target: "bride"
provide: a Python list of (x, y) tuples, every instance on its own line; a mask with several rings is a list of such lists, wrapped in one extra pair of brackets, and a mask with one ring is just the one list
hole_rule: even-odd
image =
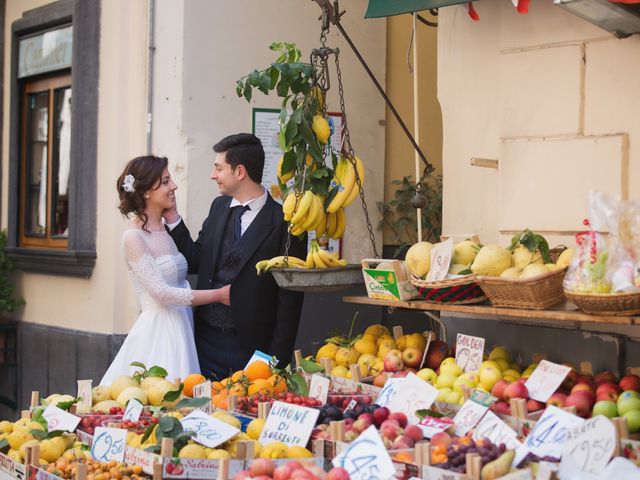
[(129, 365), (135, 361), (144, 363), (148, 367), (155, 365), (163, 367), (171, 380), (200, 372), (193, 331), (192, 306), (214, 303), (229, 305), (229, 286), (210, 290), (191, 290), (186, 278), (187, 263), (164, 228), (162, 217), (163, 211), (174, 207), (176, 185), (168, 171), (166, 157), (142, 156), (130, 161), (118, 179), (117, 186), (120, 201), (119, 210), (126, 217), (133, 213), (131, 225), (123, 234), (123, 248), (126, 261), (140, 304), (141, 312), (115, 358), (102, 379), (101, 384), (108, 385), (118, 376), (132, 374), (136, 369)]

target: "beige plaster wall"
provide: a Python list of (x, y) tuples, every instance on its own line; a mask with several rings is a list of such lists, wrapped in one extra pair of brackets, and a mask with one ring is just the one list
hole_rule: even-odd
[[(99, 127), (97, 173), (97, 262), (91, 279), (83, 279), (23, 273), (16, 275), (20, 295), (26, 299), (26, 306), (18, 315), (24, 321), (69, 328), (107, 333), (127, 331), (137, 314), (137, 308), (120, 250), (120, 237), (126, 223), (116, 211), (117, 199), (114, 183), (126, 159), (135, 154), (143, 153), (145, 148), (146, 48), (147, 2), (130, 2), (126, 0), (111, 0), (102, 4), (100, 71), (100, 85), (95, 89), (99, 99)], [(5, 31), (5, 85), (10, 85), (10, 42), (11, 23), (22, 16), (23, 11), (49, 3), (48, 1), (9, 0), (7, 4)], [(4, 110), (2, 164), (3, 171), (2, 226), (6, 228), (7, 219), (8, 135), (9, 91), (4, 95)]]
[[(209, 177), (213, 160), (212, 145), (228, 134), (251, 131), (251, 107), (278, 108), (280, 104), (278, 97), (256, 93), (250, 104), (235, 95), (236, 81), (254, 69), (267, 67), (275, 58), (268, 46), (275, 41), (287, 41), (296, 43), (307, 60), (312, 48), (319, 46), (320, 25), (318, 19), (321, 11), (315, 2), (294, 0), (265, 0), (258, 3), (247, 0), (218, 2), (199, 0), (180, 2), (161, 0), (158, 4), (158, 19), (170, 17), (174, 20), (157, 28), (166, 38), (159, 34), (156, 55), (158, 69), (154, 79), (154, 151), (169, 155), (179, 185), (178, 198), (180, 210), (193, 235), (197, 234), (213, 198), (218, 194), (216, 186)], [(326, 44), (339, 47), (347, 111), (352, 142), (356, 153), (364, 160), (366, 171), (366, 196), (374, 227), (378, 221), (375, 203), (382, 200), (384, 188), (385, 116), (383, 101), (344, 40), (333, 27)], [(341, 6), (347, 10), (342, 23), (378, 78), (384, 82), (385, 64), (385, 20), (364, 20), (366, 0), (357, 0)], [(371, 254), (360, 204), (357, 200), (347, 209), (348, 223), (345, 239), (346, 259), (357, 260)], [(333, 87), (329, 100), (329, 111), (339, 110), (335, 71), (331, 70)], [(377, 232), (377, 243), (381, 250), (381, 232)]]
[[(444, 231), (448, 233), (478, 232), (484, 242), (499, 241), (504, 244), (513, 231), (529, 227), (548, 234), (552, 241), (570, 243), (586, 214), (586, 193), (593, 188), (632, 198), (640, 197), (640, 154), (636, 145), (640, 140), (640, 127), (637, 116), (640, 100), (635, 81), (640, 74), (640, 37), (636, 36), (621, 40), (553, 5), (551, 0), (532, 3), (529, 15), (518, 15), (508, 2), (481, 2), (476, 6), (482, 20), (472, 23), (462, 8), (453, 7), (440, 9), (438, 95), (442, 106), (444, 131), (443, 160), (445, 204), (444, 209)], [(470, 166), (472, 157), (498, 159), (499, 169)]]

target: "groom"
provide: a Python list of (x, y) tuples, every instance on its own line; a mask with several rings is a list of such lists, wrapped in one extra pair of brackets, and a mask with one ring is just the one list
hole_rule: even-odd
[[(167, 227), (180, 252), (186, 257), (190, 274), (198, 273), (196, 289), (220, 288), (230, 284), (230, 306), (219, 303), (196, 307), (194, 316), (196, 345), (202, 373), (208, 377), (226, 378), (232, 372), (244, 368), (255, 349), (277, 357), (285, 365), (290, 361), (298, 328), (303, 298), (302, 294), (278, 288), (271, 274), (256, 275), (255, 263), (283, 254), (287, 237), (287, 224), (283, 219), (282, 206), (274, 201), (261, 184), (264, 165), (264, 151), (260, 140), (252, 134), (242, 133), (226, 137), (213, 147), (216, 157), (210, 177), (216, 182), (222, 195), (215, 199), (195, 241), (175, 208), (164, 212)], [(300, 258), (305, 258), (305, 247), (296, 237), (292, 237), (289, 253)]]

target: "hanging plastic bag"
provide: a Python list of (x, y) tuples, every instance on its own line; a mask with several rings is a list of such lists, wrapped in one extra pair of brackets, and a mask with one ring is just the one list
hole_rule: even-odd
[(611, 291), (616, 293), (640, 291), (640, 278), (638, 269), (640, 265), (640, 202), (634, 201), (626, 201), (619, 204), (616, 214), (611, 218), (610, 253), (607, 269), (607, 274), (611, 284)]

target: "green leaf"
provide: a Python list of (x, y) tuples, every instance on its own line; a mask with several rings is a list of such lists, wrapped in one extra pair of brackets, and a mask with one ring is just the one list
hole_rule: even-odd
[(319, 178), (329, 177), (330, 175), (326, 168), (322, 167), (315, 170), (312, 174), (312, 178), (316, 178), (321, 179)]
[(293, 373), (290, 378), (293, 385), (294, 393), (305, 396), (308, 396), (309, 392), (307, 383), (302, 375), (298, 373)]
[(150, 436), (156, 426), (156, 424), (150, 424), (145, 431), (141, 440), (141, 444), (146, 442), (147, 440)]
[[(160, 454), (161, 452), (161, 446), (159, 445), (154, 445), (147, 447), (144, 451), (156, 454)], [(142, 441), (141, 439), (141, 443), (145, 443)]]
[(269, 89), (272, 90), (276, 87), (279, 77), (279, 71), (275, 68), (268, 68), (270, 79)]
[(199, 397), (197, 398), (185, 398), (181, 400), (178, 403), (175, 408), (177, 409), (186, 408), (199, 408), (211, 402), (211, 399), (207, 397)]
[(252, 87), (250, 86), (246, 86), (244, 92), (244, 96), (247, 102), (250, 102), (252, 97)]
[(458, 275), (469, 275), (473, 273), (469, 268), (465, 269), (464, 269), (459, 272), (458, 271)]
[(300, 365), (305, 372), (311, 374), (317, 373), (323, 371), (323, 369), (321, 366), (314, 362), (303, 358), (301, 361)]
[(326, 199), (324, 203), (324, 206), (325, 212), (337, 194), (338, 192), (338, 188), (334, 188), (329, 191)]
[(247, 79), (247, 84), (249, 85), (256, 86), (256, 87), (260, 85), (260, 74), (257, 70), (253, 70), (249, 75)]
[(162, 417), (161, 417), (158, 423), (158, 428), (159, 430), (164, 432), (168, 432), (174, 429), (175, 425), (175, 422), (178, 420), (174, 417), (168, 416), (164, 416)]
[(0, 450), (2, 453), (6, 453), (9, 449), (9, 444), (6, 438), (4, 438), (0, 440)]
[(280, 150), (286, 152), (287, 148), (286, 143), (284, 130), (281, 129), (278, 134), (278, 142)]
[(322, 158), (321, 151), (318, 145), (317, 140), (309, 124), (305, 118), (303, 118), (300, 124), (300, 132), (303, 138), (307, 144), (309, 148), (311, 155), (315, 158)]
[(168, 374), (168, 373), (164, 368), (157, 366), (152, 366), (148, 371), (147, 376), (152, 377), (159, 377), (166, 378)]
[(291, 145), (298, 132), (298, 127), (292, 115), (287, 124), (285, 130), (285, 144), (288, 149)]
[(269, 49), (273, 51), (280, 51), (283, 47), (283, 43), (281, 42), (274, 42), (270, 44)]
[(42, 426), (45, 430), (48, 430), (48, 423), (44, 417), (43, 416), (44, 409), (40, 407), (37, 407), (37, 408), (33, 410), (31, 420), (36, 422)]
[(291, 120), (293, 120), (296, 124), (300, 124), (302, 122), (303, 118), (303, 111), (300, 109), (296, 109), (298, 110), (294, 110), (291, 116)]
[(30, 431), (30, 433), (35, 439), (39, 440), (43, 440), (47, 438), (47, 432), (42, 430), (36, 429), (34, 429)]
[[(66, 432), (63, 430), (57, 430), (49, 432), (48, 433), (46, 438), (54, 438), (63, 436)], [(75, 435), (73, 438), (75, 439)]]
[(242, 81), (240, 79), (237, 83), (236, 88), (236, 92), (238, 97), (242, 97), (243, 93), (244, 85)]
[(182, 382), (177, 390), (167, 392), (163, 398), (163, 402), (172, 402), (178, 399), (180, 396), (184, 388), (184, 384)]
[(288, 150), (284, 155), (283, 163), (282, 167), (281, 172), (284, 175), (295, 170), (296, 166), (296, 154), (294, 150)]
[(145, 365), (145, 364), (136, 361), (129, 364), (131, 365), (129, 366), (141, 368), (142, 370), (146, 371), (147, 369)]
[(426, 409), (416, 410), (415, 414), (419, 419), (423, 419), (428, 416), (430, 417), (437, 418), (442, 418), (444, 415), (438, 412), (431, 410)]
[(56, 406), (61, 409), (67, 411), (75, 404), (79, 402), (82, 398), (76, 398), (74, 399), (69, 401), (63, 402), (59, 402)]
[(311, 189), (315, 194), (325, 196), (323, 195), (328, 195), (329, 191), (329, 183), (328, 179), (318, 178), (311, 177), (310, 182), (312, 187)]
[(289, 84), (287, 80), (286, 82), (285, 77), (281, 78), (277, 85), (276, 90), (278, 96), (282, 97), (286, 97), (288, 93), (289, 89)]

